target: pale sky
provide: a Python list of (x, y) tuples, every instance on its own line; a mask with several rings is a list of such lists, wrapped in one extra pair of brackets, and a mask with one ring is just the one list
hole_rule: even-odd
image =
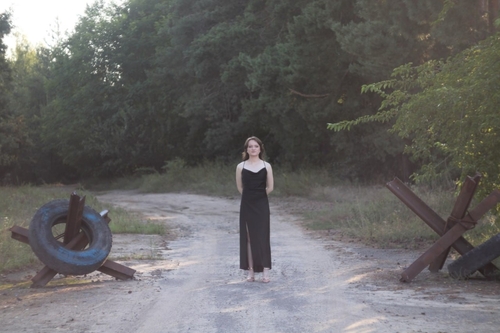
[[(71, 32), (76, 24), (78, 17), (83, 15), (87, 4), (92, 5), (96, 0), (0, 0), (0, 14), (11, 8), (13, 12), (11, 20), (14, 27), (11, 33), (5, 40), (9, 50), (15, 46), (15, 40), (14, 33), (20, 33), (26, 36), (29, 42), (35, 46), (41, 44), (46, 45), (46, 42), (50, 42), (50, 32), (55, 29), (57, 19), (59, 23), (60, 30), (63, 34), (67, 31)], [(112, 0), (106, 0), (107, 4)], [(117, 3), (122, 1), (113, 1)]]

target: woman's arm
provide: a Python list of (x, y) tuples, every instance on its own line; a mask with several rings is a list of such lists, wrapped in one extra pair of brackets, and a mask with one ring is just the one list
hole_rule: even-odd
[(274, 181), (273, 172), (272, 168), (270, 164), (266, 162), (267, 176), (267, 182), (266, 193), (268, 194), (272, 192), (274, 188)]
[(243, 189), (241, 173), (242, 173), (242, 163), (240, 163), (237, 165), (236, 172), (236, 185), (239, 192), (241, 194)]

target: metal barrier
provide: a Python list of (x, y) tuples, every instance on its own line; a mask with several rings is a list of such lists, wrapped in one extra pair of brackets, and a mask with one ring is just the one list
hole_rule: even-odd
[[(450, 215), (446, 221), (443, 219), (426, 204), (402, 182), (397, 178), (386, 184), (387, 188), (428, 225), (441, 237), (425, 252), (407, 268), (403, 272), (400, 281), (405, 282), (409, 282), (428, 266), (431, 271), (436, 272), (442, 268), (452, 246), (461, 256), (475, 248), (461, 236), (467, 231), (474, 228), (478, 221), (487, 211), (496, 206), (500, 201), (500, 191), (495, 190), (472, 210), (468, 212), (468, 208), (471, 202), (480, 179), (481, 175), (477, 174), (473, 177), (467, 177), (458, 196), (453, 209)], [(500, 271), (493, 263), (488, 263), (477, 270), (487, 277), (499, 275)]]
[[(62, 244), (68, 249), (79, 251), (85, 248), (88, 244), (89, 240), (81, 226), (81, 220), (85, 205), (85, 197), (82, 198), (73, 192), (70, 197), (68, 213), (64, 233), (53, 237), (56, 239), (63, 238)], [(132, 279), (136, 271), (128, 267), (107, 259), (97, 270), (121, 280)], [(33, 283), (30, 287), (40, 287), (44, 286), (59, 272), (47, 266), (45, 266), (31, 279)], [(14, 226), (10, 228), (11, 234), (11, 238), (30, 245), (29, 237), (30, 233), (28, 229), (18, 226)], [(108, 225), (111, 220), (108, 215), (108, 211), (106, 210), (99, 213)]]

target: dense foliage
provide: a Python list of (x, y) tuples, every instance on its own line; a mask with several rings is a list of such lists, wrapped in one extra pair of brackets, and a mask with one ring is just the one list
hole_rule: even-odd
[[(367, 180), (376, 177), (408, 176), (422, 162), (416, 159), (412, 164), (403, 153), (404, 140), (386, 131), (394, 124), (370, 122), (346, 132), (330, 132), (325, 124), (377, 113), (382, 98), (376, 93), (361, 94), (362, 85), (387, 79), (394, 68), (411, 62), (416, 65), (453, 56), (475, 45), (492, 33), (490, 16), (482, 1), (458, 0), (386, 0), (382, 1), (364, 0), (129, 0), (120, 5), (106, 4), (101, 0), (88, 7), (70, 36), (55, 39), (52, 46), (35, 48), (20, 42), (12, 59), (5, 59), (5, 48), (0, 49), (0, 82), (6, 85), (0, 93), (0, 180), (9, 174), (18, 182), (46, 182), (71, 180), (91, 176), (106, 177), (123, 175), (150, 168), (160, 171), (171, 161), (181, 160), (191, 166), (207, 160), (228, 163), (237, 162), (245, 137), (257, 135), (265, 142), (269, 160), (281, 166), (294, 169), (312, 165), (324, 168), (342, 179)], [(10, 33), (9, 13), (0, 17), (0, 38)]]
[(498, 75), (500, 68), (500, 34), (498, 33), (445, 61), (431, 61), (419, 66), (404, 65), (394, 70), (392, 79), (364, 86), (362, 90), (378, 93), (384, 98), (380, 112), (375, 115), (361, 117), (353, 121), (343, 121), (329, 126), (339, 131), (364, 122), (395, 120), (391, 130), (404, 138), (408, 139), (407, 152), (420, 161), (423, 166), (421, 172), (414, 175), (417, 180), (426, 180), (444, 178), (463, 178), (478, 171), (483, 175), (483, 192), (488, 193), (495, 188), (500, 187), (500, 158), (495, 150), (500, 146), (500, 121), (498, 109), (500, 102), (500, 79)]
[(23, 116), (15, 113), (9, 106), (9, 93), (12, 89), (13, 82), (12, 74), (12, 70), (9, 65), (5, 56), (6, 52), (6, 46), (3, 42), (3, 37), (10, 33), (11, 25), (9, 13), (1, 13), (0, 16), (0, 180), (4, 177), (10, 178), (9, 172), (15, 164), (23, 147), (27, 143), (28, 139), (24, 132), (25, 128), (25, 121)]

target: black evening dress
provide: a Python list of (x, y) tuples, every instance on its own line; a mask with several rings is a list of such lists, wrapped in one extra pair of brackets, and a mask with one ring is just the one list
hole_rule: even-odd
[(266, 192), (267, 178), (267, 170), (264, 163), (263, 168), (257, 172), (253, 172), (243, 167), (242, 174), (242, 182), (243, 188), (240, 207), (240, 268), (246, 270), (250, 268), (249, 266), (247, 248), (247, 230), (249, 235), (253, 262), (253, 268), (254, 272), (262, 272), (264, 268), (271, 268), (270, 228), (270, 213), (268, 197)]

